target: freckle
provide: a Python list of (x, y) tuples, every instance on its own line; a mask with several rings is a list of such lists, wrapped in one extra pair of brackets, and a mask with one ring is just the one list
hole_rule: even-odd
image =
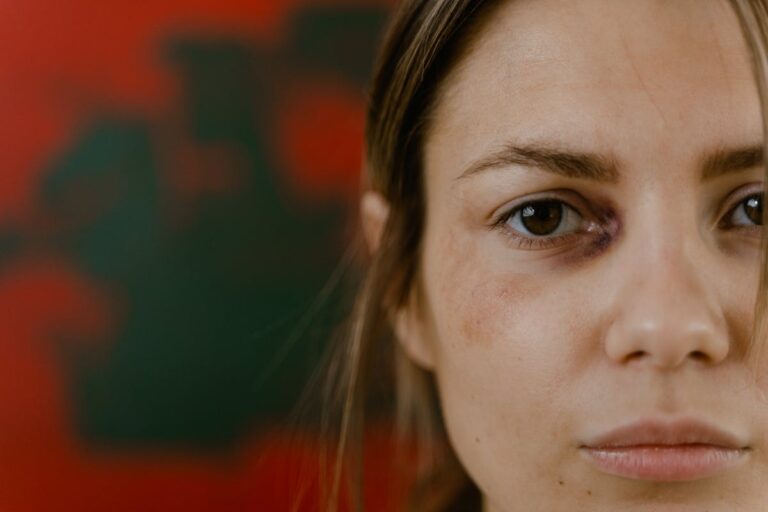
[(586, 493), (587, 491), (587, 495), (591, 496), (592, 494), (591, 490), (587, 490)]
[(562, 480), (560, 480), (558, 481), (559, 485), (564, 485), (564, 481)]
[(479, 437), (476, 437), (475, 440), (476, 443), (479, 443), (480, 441)]

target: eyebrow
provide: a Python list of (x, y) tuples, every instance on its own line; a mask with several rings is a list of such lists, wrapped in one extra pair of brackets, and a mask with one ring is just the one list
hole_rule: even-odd
[[(464, 179), (491, 169), (498, 169), (512, 165), (530, 167), (566, 177), (611, 184), (618, 183), (620, 175), (618, 161), (611, 156), (585, 152), (574, 152), (543, 145), (521, 145), (510, 144), (470, 165), (457, 179)], [(733, 149), (719, 148), (705, 158), (701, 167), (701, 181), (707, 181), (723, 175), (756, 167), (763, 164), (763, 147), (757, 144)]]
[(733, 149), (718, 149), (705, 159), (702, 168), (701, 181), (707, 181), (723, 175), (749, 169), (764, 165), (763, 145), (756, 145)]

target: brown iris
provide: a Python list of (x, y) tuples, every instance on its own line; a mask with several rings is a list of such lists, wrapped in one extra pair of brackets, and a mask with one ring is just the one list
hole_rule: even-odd
[(762, 199), (759, 195), (748, 197), (744, 202), (744, 209), (745, 213), (750, 220), (757, 225), (762, 225), (762, 215), (763, 217), (762, 208)]
[(556, 230), (562, 221), (563, 213), (562, 203), (558, 201), (539, 201), (526, 204), (522, 207), (521, 214), (521, 220), (526, 229), (535, 235), (542, 236), (550, 234)]

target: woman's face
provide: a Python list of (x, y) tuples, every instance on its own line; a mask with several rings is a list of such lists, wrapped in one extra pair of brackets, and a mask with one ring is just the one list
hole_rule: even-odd
[[(507, 2), (494, 12), (444, 84), (425, 145), (426, 226), (415, 298), (399, 315), (397, 331), (409, 355), (436, 374), (447, 430), (462, 463), (483, 492), (486, 511), (764, 511), (768, 502), (768, 406), (745, 361), (758, 275), (762, 178), (760, 148), (762, 133), (757, 91), (737, 19), (725, 0), (520, 0)], [(737, 446), (682, 430), (668, 435), (645, 427), (646, 438), (621, 436), (610, 450), (600, 435), (630, 423), (648, 421), (667, 425), (697, 419), (729, 432)], [(710, 463), (720, 456), (726, 464)]]

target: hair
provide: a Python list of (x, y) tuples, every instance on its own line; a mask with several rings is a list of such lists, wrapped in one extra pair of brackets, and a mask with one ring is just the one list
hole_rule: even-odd
[[(362, 440), (373, 383), (394, 391), (392, 416), (397, 434), (413, 442), (416, 452), (417, 479), (403, 508), (421, 511), (480, 510), (480, 494), (450, 449), (440, 414), (433, 375), (413, 364), (394, 340), (389, 320), (393, 311), (404, 305), (419, 273), (418, 263), (425, 218), (425, 198), (423, 178), (423, 141), (444, 80), (481, 29), (489, 11), (503, 2), (490, 0), (403, 0), (394, 14), (377, 59), (371, 90), (366, 132), (367, 170), (371, 188), (382, 195), (391, 207), (381, 239), (359, 287), (345, 333), (329, 362), (323, 420), (324, 431), (335, 441), (333, 472), (325, 504), (326, 510), (338, 511), (343, 489), (350, 492), (352, 509), (362, 511)], [(750, 52), (763, 114), (764, 148), (768, 147), (768, 0), (729, 0), (738, 18)], [(766, 331), (766, 295), (768, 260), (764, 238), (761, 276), (748, 358), (756, 369)]]

